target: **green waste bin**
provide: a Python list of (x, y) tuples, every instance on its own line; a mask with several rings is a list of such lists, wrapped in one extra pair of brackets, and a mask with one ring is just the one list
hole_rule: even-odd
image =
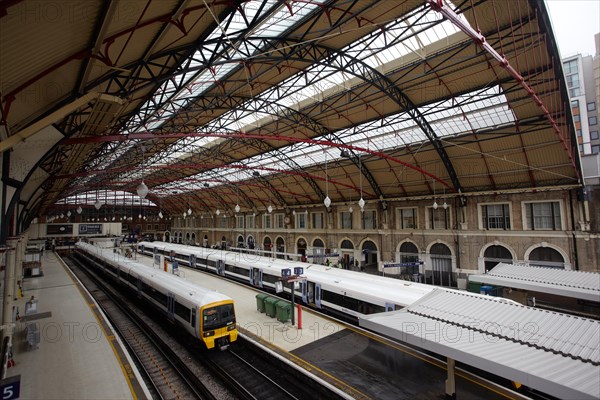
[(471, 292), (476, 293), (480, 293), (480, 289), (482, 285), (481, 283), (477, 282), (469, 282), (468, 285), (468, 291)]
[(291, 320), (292, 312), (292, 308), (291, 303), (290, 303), (286, 301), (280, 301), (276, 303), (276, 317), (278, 321), (282, 322), (286, 322), (290, 320)]
[(265, 314), (270, 317), (275, 317), (276, 315), (276, 303), (280, 301), (280, 299), (273, 297), (267, 296), (264, 301), (265, 303)]
[(269, 295), (262, 293), (260, 293), (256, 295), (257, 306), (257, 310), (261, 313), (264, 313), (265, 311), (265, 299), (270, 296), (267, 296)]

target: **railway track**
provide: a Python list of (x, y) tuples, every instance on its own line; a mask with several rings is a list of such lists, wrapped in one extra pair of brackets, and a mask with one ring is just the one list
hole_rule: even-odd
[(155, 326), (151, 326), (148, 320), (140, 317), (141, 312), (121, 295), (117, 295), (115, 289), (105, 284), (99, 276), (87, 268), (81, 266), (81, 260), (68, 257), (64, 261), (85, 286), (109, 319), (127, 346), (131, 355), (135, 358), (140, 372), (146, 375), (144, 379), (153, 397), (164, 399), (215, 399), (227, 397), (215, 395), (197, 376), (204, 376), (186, 365), (189, 361), (189, 356), (182, 360), (181, 353), (177, 351), (171, 343), (167, 343), (164, 339), (165, 335)]
[[(237, 342), (227, 351), (199, 351), (198, 343), (189, 335), (181, 335), (176, 339), (177, 333), (160, 318), (153, 319), (149, 316), (144, 316), (144, 311), (137, 306), (138, 302), (113, 289), (114, 281), (106, 285), (101, 278), (103, 274), (85, 267), (81, 267), (81, 263), (91, 262), (88, 258), (82, 259), (70, 257), (64, 260), (103, 309), (141, 365), (154, 392), (152, 397), (188, 399), (196, 398), (207, 399), (307, 399), (340, 399), (339, 395), (319, 384), (311, 378), (250, 342), (239, 337)], [(210, 381), (211, 391), (198, 380), (198, 376)]]
[(213, 352), (209, 356), (211, 368), (236, 391), (239, 396), (245, 399), (277, 400), (282, 399), (341, 399), (340, 396), (294, 368), (259, 348), (251, 342), (239, 336), (236, 345), (226, 352)]

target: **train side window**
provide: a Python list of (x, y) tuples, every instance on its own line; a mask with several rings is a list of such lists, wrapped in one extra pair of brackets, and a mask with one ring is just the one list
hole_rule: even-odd
[(174, 311), (176, 315), (177, 315), (181, 318), (186, 321), (190, 321), (190, 309), (176, 301), (175, 303), (175, 307)]
[(192, 308), (191, 313), (192, 311), (191, 320), (191, 324), (194, 328), (196, 324), (196, 308)]

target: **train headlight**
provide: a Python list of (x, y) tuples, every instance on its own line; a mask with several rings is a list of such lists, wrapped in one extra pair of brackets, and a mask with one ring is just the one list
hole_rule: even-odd
[(215, 334), (215, 332), (213, 331), (207, 331), (203, 333), (203, 336), (206, 337), (214, 336)]
[(236, 326), (235, 325), (231, 325), (227, 327), (227, 331), (230, 331), (235, 330)]

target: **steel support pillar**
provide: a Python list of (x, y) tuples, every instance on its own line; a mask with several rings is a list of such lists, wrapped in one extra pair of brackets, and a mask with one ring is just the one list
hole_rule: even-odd
[(23, 283), (23, 264), (27, 240), (25, 236), (19, 236), (15, 248), (15, 254), (16, 258), (15, 269), (14, 271), (15, 273), (13, 281), (13, 299), (16, 300), (20, 298), (21, 293), (20, 289)]
[(455, 360), (447, 357), (447, 378), (445, 382), (445, 399), (450, 400), (456, 400), (455, 372)]
[(6, 378), (7, 362), (7, 355), (12, 345), (12, 339), (15, 321), (15, 295), (14, 291), (15, 283), (16, 253), (16, 248), (17, 238), (8, 238), (7, 245), (4, 249), (5, 251), (5, 272), (3, 285), (2, 322), (2, 335), (1, 346), (5, 353), (0, 354), (1, 366), (1, 371), (0, 378)]

